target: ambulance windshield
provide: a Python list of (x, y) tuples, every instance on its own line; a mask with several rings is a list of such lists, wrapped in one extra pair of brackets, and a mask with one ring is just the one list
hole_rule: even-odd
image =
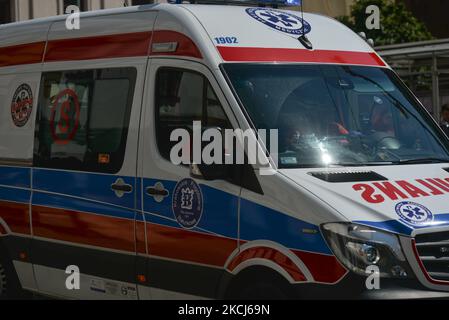
[(357, 66), (274, 64), (223, 64), (223, 69), (256, 129), (278, 129), (278, 159), (280, 168), (291, 168), (337, 166), (359, 166), (449, 162), (449, 145), (447, 140), (426, 112), (420, 108), (417, 101), (397, 78), (390, 69)]

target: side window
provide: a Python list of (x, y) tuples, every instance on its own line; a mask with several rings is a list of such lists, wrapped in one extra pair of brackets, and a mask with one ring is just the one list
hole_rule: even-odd
[(119, 171), (123, 162), (137, 71), (133, 68), (112, 68), (108, 69), (54, 72), (44, 73), (42, 77), (35, 137), (34, 165), (39, 167), (107, 173), (115, 173)]
[(173, 131), (177, 129), (182, 128), (191, 132), (194, 121), (201, 121), (203, 128), (212, 127), (219, 127), (223, 129), (230, 129), (232, 127), (216, 95), (207, 79), (202, 75), (196, 72), (179, 69), (167, 68), (160, 68), (157, 74), (156, 81), (156, 128), (157, 142), (160, 153), (165, 159), (170, 160), (170, 150), (176, 142), (170, 142), (170, 136)]

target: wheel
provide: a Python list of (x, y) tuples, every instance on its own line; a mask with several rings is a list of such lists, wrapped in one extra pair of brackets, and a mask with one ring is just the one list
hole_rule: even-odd
[(7, 284), (6, 279), (7, 281), (6, 272), (6, 271), (2, 264), (0, 262), (0, 300), (4, 297), (6, 297), (7, 288)]
[(0, 300), (6, 300), (25, 299), (30, 298), (30, 295), (25, 293), (22, 289), (21, 285), (11, 261), (7, 257), (4, 253), (4, 251), (0, 250)]
[(254, 267), (243, 271), (233, 279), (226, 295), (226, 299), (239, 300), (290, 300), (296, 298), (291, 284), (281, 275), (275, 271), (265, 267)]

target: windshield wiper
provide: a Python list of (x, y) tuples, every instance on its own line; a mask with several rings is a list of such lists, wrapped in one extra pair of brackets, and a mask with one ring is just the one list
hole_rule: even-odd
[(352, 162), (341, 162), (329, 164), (328, 167), (338, 166), (343, 167), (353, 167), (376, 166), (394, 165), (411, 164), (418, 164), (441, 163), (449, 163), (449, 158), (428, 157), (428, 158), (411, 159), (407, 159), (390, 161), (384, 161), (362, 162), (358, 163)]
[(448, 158), (428, 157), (426, 158), (410, 159), (406, 159), (402, 160), (394, 161), (395, 164), (418, 164), (437, 163), (449, 163), (449, 158)]
[(347, 68), (347, 72), (356, 77), (359, 77), (363, 79), (368, 82), (372, 83), (373, 84), (381, 90), (384, 94), (390, 98), (392, 103), (396, 106), (405, 117), (408, 118), (410, 113), (415, 119), (417, 117), (410, 112), (409, 112), (405, 106), (392, 94), (385, 89), (382, 85), (366, 76), (357, 73)]

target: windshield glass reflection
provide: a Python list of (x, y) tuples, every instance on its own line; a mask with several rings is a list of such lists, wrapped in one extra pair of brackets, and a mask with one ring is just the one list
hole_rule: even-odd
[(425, 111), (421, 110), (408, 91), (389, 69), (355, 66), (315, 65), (241, 64), (224, 64), (223, 68), (240, 100), (257, 129), (277, 129), (279, 134), (278, 149), (279, 168), (371, 165), (438, 162), (449, 162), (447, 142)]

